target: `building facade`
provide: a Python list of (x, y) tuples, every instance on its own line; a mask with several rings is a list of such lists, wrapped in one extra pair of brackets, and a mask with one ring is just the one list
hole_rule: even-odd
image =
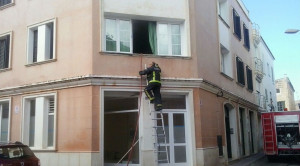
[(296, 106), (295, 104), (294, 93), (295, 91), (291, 82), (288, 77), (283, 77), (285, 78), (278, 79), (274, 82), (276, 82), (276, 89), (277, 103), (278, 111), (285, 111), (283, 110), (290, 111), (295, 110)]
[[(120, 161), (119, 165), (126, 165), (128, 156), (120, 160), (131, 146), (135, 134), (136, 123), (139, 127), (137, 133), (138, 142), (134, 149), (129, 165), (156, 165), (156, 158), (163, 157), (154, 153), (151, 120), (148, 113), (152, 109), (141, 90), (147, 84), (138, 76), (138, 71), (143, 70), (145, 65), (154, 61), (159, 64), (162, 70), (162, 86), (163, 110), (168, 140), (166, 145), (169, 149), (170, 165), (219, 165), (259, 152), (259, 143), (258, 107), (253, 89), (254, 69), (252, 50), (252, 27), (247, 10), (241, 0), (220, 0), (216, 1), (206, 0), (166, 0), (162, 1), (130, 0), (123, 1), (111, 0), (99, 0), (73, 1), (69, 0), (21, 1), (7, 0), (0, 8), (0, 22), (6, 22), (0, 26), (0, 68), (0, 93), (1, 141), (20, 141), (29, 146), (41, 160), (42, 165), (114, 165)], [(157, 165), (168, 165), (165, 162)]]
[(272, 53), (263, 39), (260, 35), (259, 32), (259, 26), (254, 23), (253, 24), (253, 50), (255, 70), (255, 87), (256, 87), (255, 91), (257, 103), (260, 107), (259, 106), (260, 111), (264, 112), (268, 112), (277, 111), (277, 106), (276, 91), (274, 73), (274, 61), (275, 59)]

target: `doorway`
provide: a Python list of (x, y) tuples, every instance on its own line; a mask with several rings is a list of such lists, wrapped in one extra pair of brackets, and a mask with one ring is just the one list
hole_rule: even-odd
[(228, 106), (225, 105), (224, 107), (225, 113), (225, 119), (226, 135), (227, 151), (227, 153), (228, 159), (232, 159), (232, 152), (231, 137), (231, 133), (234, 131), (231, 131), (230, 122), (230, 118), (229, 111), (230, 111), (228, 107)]
[[(104, 166), (111, 166), (115, 165), (120, 166), (127, 166), (128, 157), (128, 153), (121, 161), (121, 159), (131, 147), (135, 132), (136, 123), (138, 118), (138, 102), (139, 92), (121, 91), (104, 91), (104, 128), (103, 126), (104, 133)], [(138, 142), (134, 147), (133, 150), (129, 165), (133, 166), (140, 164), (140, 146)], [(138, 130), (136, 138), (139, 138), (139, 132)]]
[[(189, 152), (188, 143), (189, 141), (187, 135), (188, 135), (187, 128), (187, 120), (186, 99), (186, 95), (178, 95), (164, 94), (163, 103), (163, 115), (166, 134), (167, 141), (165, 145), (163, 140), (157, 140), (160, 144), (162, 149), (165, 149), (165, 146), (167, 146), (169, 158), (170, 163), (169, 164), (165, 161), (159, 162), (159, 166), (171, 165), (174, 166), (189, 166), (188, 156)], [(158, 154), (158, 160), (167, 158), (165, 153)], [(162, 124), (157, 124), (160, 125)]]

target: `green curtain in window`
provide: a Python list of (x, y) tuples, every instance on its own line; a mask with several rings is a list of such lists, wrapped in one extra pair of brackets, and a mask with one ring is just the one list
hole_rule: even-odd
[(154, 22), (149, 22), (148, 26), (149, 36), (149, 41), (152, 52), (155, 55), (157, 55), (157, 43), (156, 28), (156, 23)]

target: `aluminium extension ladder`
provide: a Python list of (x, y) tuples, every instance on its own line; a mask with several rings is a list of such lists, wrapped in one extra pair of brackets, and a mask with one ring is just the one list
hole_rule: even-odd
[[(154, 146), (155, 157), (157, 165), (160, 163), (165, 163), (169, 164), (169, 157), (167, 143), (167, 138), (165, 130), (164, 120), (162, 110), (160, 111), (151, 111), (151, 107), (153, 106), (149, 101), (150, 118), (151, 116), (153, 127)], [(163, 146), (160, 145), (163, 144)]]

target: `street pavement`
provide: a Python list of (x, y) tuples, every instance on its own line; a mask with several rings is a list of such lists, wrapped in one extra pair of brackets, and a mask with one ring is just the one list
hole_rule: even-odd
[(264, 154), (265, 153), (261, 152), (254, 155), (246, 157), (237, 161), (230, 162), (229, 165), (230, 166), (300, 166), (300, 156), (290, 157), (284, 157), (273, 162), (269, 162), (267, 158)]
[(261, 158), (258, 160), (250, 164), (249, 166), (300, 166), (300, 156), (290, 157), (286, 157), (288, 156), (279, 159), (273, 162), (268, 162), (267, 157), (265, 156), (262, 158)]

